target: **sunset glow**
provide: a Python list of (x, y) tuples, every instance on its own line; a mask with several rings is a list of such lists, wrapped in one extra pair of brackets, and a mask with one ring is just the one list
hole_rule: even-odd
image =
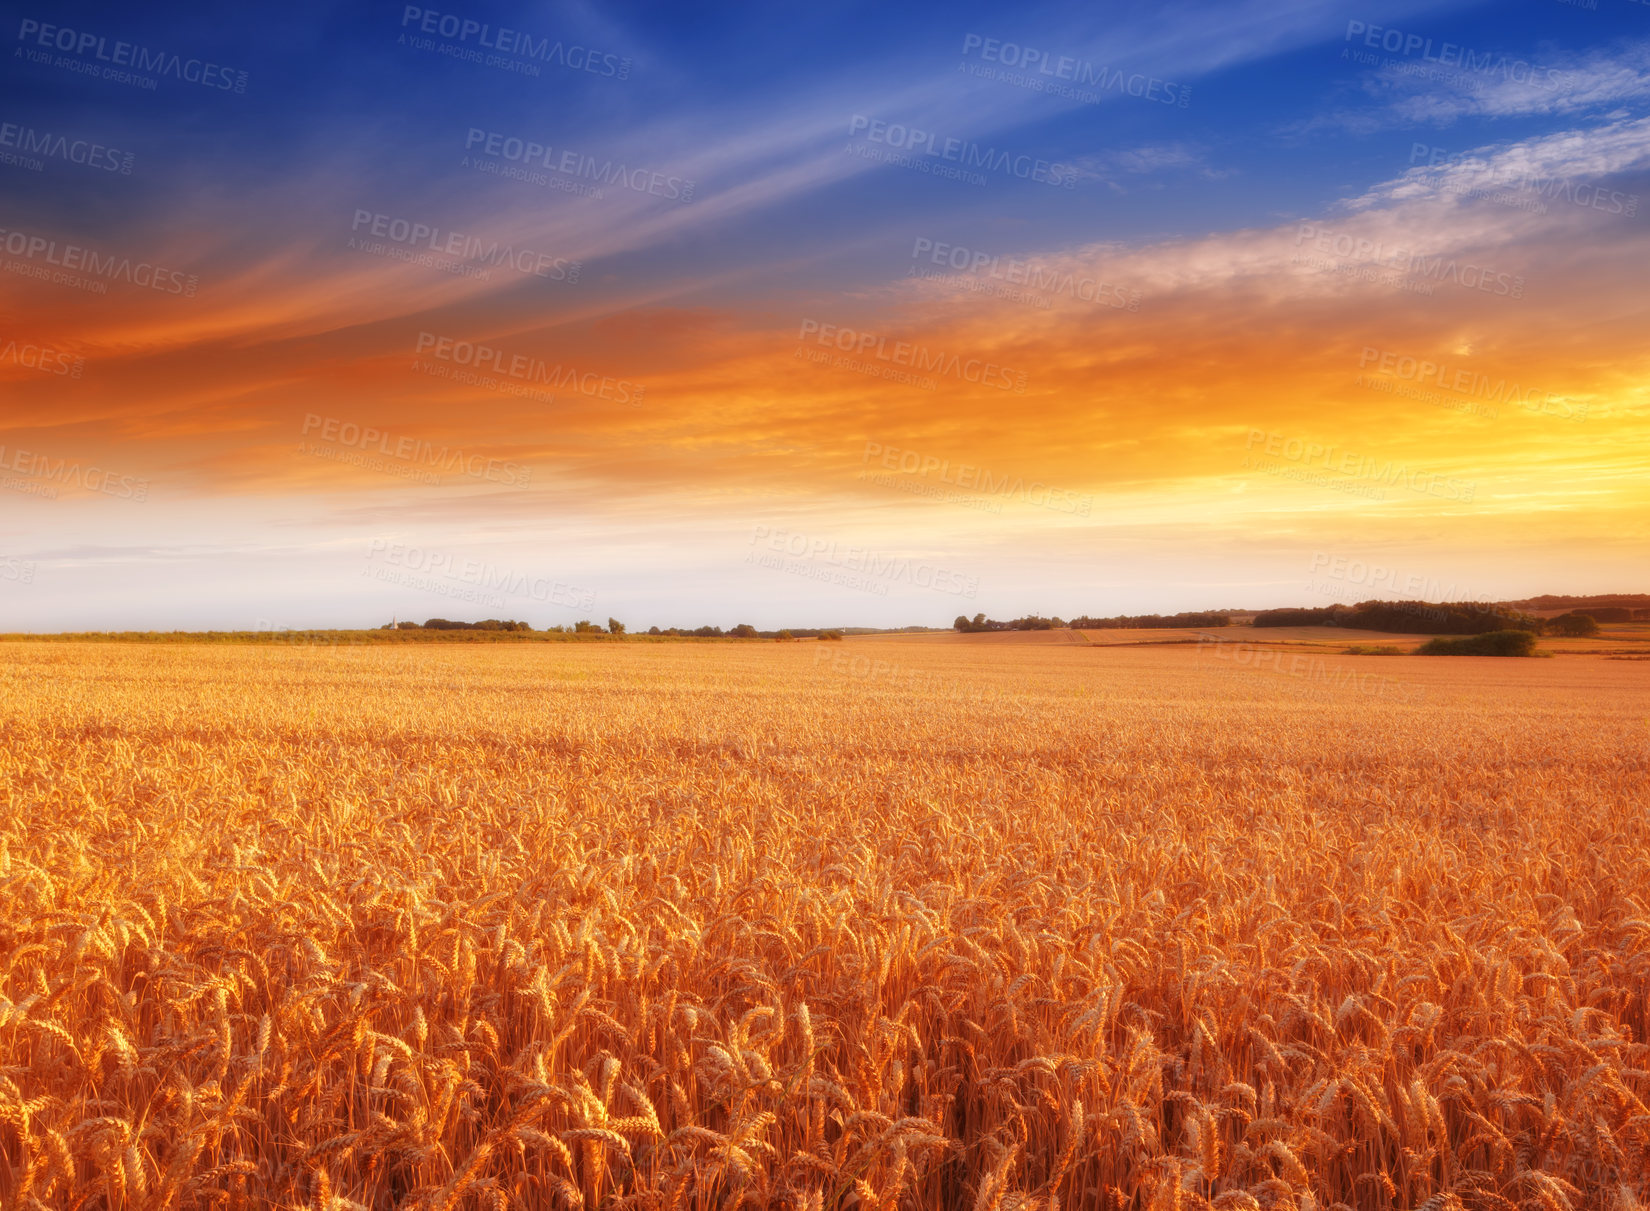
[(1362, 560), (1438, 599), (1650, 589), (1650, 288), (1650, 7), (1634, 3), (1314, 3), (835, 10), (534, 7), (450, 11), (398, 5), (145, 15), (121, 6), (13, 6), (1, 126), (0, 543), (6, 630), (375, 626), (395, 616), (524, 617), (539, 626), (610, 614), (637, 624), (948, 625), (954, 614), (1103, 613), (1324, 603), (1308, 587), (1324, 559)]

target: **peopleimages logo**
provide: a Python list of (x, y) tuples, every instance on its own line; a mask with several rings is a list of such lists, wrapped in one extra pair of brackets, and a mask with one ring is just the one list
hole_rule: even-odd
[(619, 187), (671, 201), (691, 202), (696, 182), (639, 167), (632, 168), (610, 159), (602, 161), (578, 151), (563, 148), (558, 156), (552, 145), (473, 127), (467, 131), (465, 150), (528, 167), (534, 166), (613, 187)]
[[(1446, 41), (1438, 42), (1435, 54), (1433, 38), (1353, 19), (1349, 21), (1344, 41), (1351, 42), (1357, 37), (1364, 48), (1404, 58), (1416, 57), (1425, 62), (1549, 90), (1558, 90), (1568, 85), (1567, 77), (1556, 69), (1537, 65), (1494, 52), (1481, 52)], [(1342, 57), (1364, 62), (1343, 49)]]
[[(118, 40), (111, 44), (105, 36), (24, 18), (19, 25), (18, 40), (25, 48), (31, 44), (46, 51), (58, 51), (84, 61), (89, 52), (93, 59), (112, 65), (99, 73), (93, 65), (59, 64), (87, 74), (94, 74), (128, 83), (143, 83), (114, 68), (121, 67), (219, 90), (244, 94), (248, 78), (247, 72)], [(29, 57), (32, 62), (48, 57), (31, 50)], [(153, 80), (145, 85), (153, 88)]]
[(95, 142), (37, 130), (11, 122), (0, 123), (0, 148), (14, 149), (19, 156), (36, 156), (59, 160), (121, 175), (131, 175), (135, 158), (134, 153), (121, 151)]
[(1383, 591), (1403, 594), (1410, 598), (1423, 597), (1428, 601), (1445, 603), (1467, 601), (1468, 594), (1455, 584), (1445, 586), (1434, 578), (1418, 574), (1403, 574), (1397, 569), (1347, 556), (1318, 551), (1313, 554), (1309, 571), (1352, 585), (1362, 586), (1360, 592)]
[(33, 584), (37, 566), (33, 561), (19, 560), (13, 557), (0, 558), (0, 580), (7, 580), (25, 584)]
[(1375, 367), (1378, 373), (1420, 386), (1426, 385), (1499, 404), (1512, 404), (1530, 411), (1569, 419), (1586, 418), (1588, 405), (1573, 405), (1565, 398), (1537, 387), (1524, 387), (1516, 381), (1434, 361), (1428, 358), (1364, 346), (1358, 364), (1360, 368)]
[(14, 449), (8, 460), (6, 446), (0, 446), (0, 485), (55, 500), (59, 485), (140, 502), (147, 500), (149, 480), (116, 473), (96, 466), (83, 466), (80, 462)]
[(1080, 495), (1034, 480), (1029, 483), (1021, 476), (995, 475), (988, 469), (966, 463), (952, 464), (949, 460), (867, 440), (862, 453), (862, 466), (867, 466), (874, 457), (881, 468), (924, 479), (932, 473), (939, 482), (972, 492), (1021, 499), (1031, 505), (1087, 517), (1090, 513), (1094, 497), (1090, 495)]
[(404, 436), (398, 438), (378, 428), (309, 413), (303, 423), (302, 436), (316, 434), (328, 446), (306, 449), (300, 444), (300, 452), (330, 457), (340, 448), (348, 452), (374, 453), (411, 464), (421, 464), (444, 472), (511, 485), (530, 483), (531, 467), (443, 445), (438, 447), (430, 441)]
[[(493, 594), (484, 603), (496, 607), (504, 606), (504, 595), (576, 609), (591, 609), (595, 600), (595, 591), (534, 574), (412, 544), (394, 542), (386, 538), (373, 538), (368, 543), (367, 564), (362, 574), (412, 587), (423, 588), (449, 596), (455, 595), (438, 586), (442, 580), (468, 586), (480, 594)], [(426, 583), (416, 584), (406, 579), (379, 574), (391, 570), (431, 578)], [(388, 567), (374, 569), (375, 561)]]
[(1296, 677), (1310, 683), (1323, 683), (1338, 689), (1354, 689), (1369, 696), (1395, 699), (1408, 702), (1420, 702), (1425, 696), (1425, 687), (1404, 683), (1345, 662), (1330, 663), (1320, 656), (1225, 640), (1219, 637), (1205, 634), (1199, 636), (1197, 652), (1241, 667)]
[[(1140, 293), (1090, 277), (1079, 277), (1072, 272), (1042, 267), (1022, 259), (1007, 257), (916, 236), (911, 255), (913, 260), (1029, 289), (1044, 294), (1059, 294), (1085, 302), (1138, 312)], [(909, 276), (940, 277), (918, 267), (914, 265)]]
[(1296, 246), (1309, 245), (1313, 251), (1330, 256), (1392, 269), (1408, 278), (1428, 283), (1449, 283), (1468, 289), (1516, 299), (1524, 298), (1525, 278), (1442, 255), (1429, 256), (1353, 233), (1336, 230), (1311, 221), (1302, 221), (1297, 228)]
[[(887, 596), (887, 584), (905, 582), (916, 587), (957, 596), (976, 597), (979, 578), (908, 557), (887, 555), (861, 546), (841, 546), (832, 540), (780, 528), (756, 525), (749, 545), (767, 549), (769, 556), (751, 550), (745, 562), (804, 576), (808, 578)], [(786, 558), (799, 562), (786, 564)]]
[(78, 378), (82, 376), (85, 363), (82, 357), (47, 346), (7, 339), (0, 347), (0, 365), (11, 364), (51, 375)]
[(620, 379), (558, 363), (552, 367), (543, 360), (520, 354), (511, 354), (498, 348), (421, 331), (417, 337), (415, 352), (476, 371), (489, 372), (529, 383), (541, 383), (594, 398), (620, 403), (641, 403), (646, 387), (627, 379)]
[(1063, 95), (1070, 90), (1053, 87), (1055, 81), (1068, 81), (1074, 86), (1108, 90), (1174, 107), (1185, 108), (1189, 105), (1191, 87), (1140, 73), (1129, 74), (1068, 56), (1055, 56), (1046, 51), (970, 32), (964, 38), (962, 52), (965, 57), (976, 53), (983, 62), (1001, 64), (1005, 67), (1036, 74), (1029, 82), (1044, 85), (1036, 91), (1048, 91)]
[(1450, 170), (1438, 185), (1445, 192), (1471, 199), (1481, 198), (1539, 213), (1547, 213), (1546, 201), (1560, 201), (1612, 215), (1637, 217), (1639, 196), (1570, 177), (1541, 177), (1514, 163), (1496, 164), (1474, 154), (1454, 153), (1437, 146), (1416, 142), (1411, 145), (1410, 165)]
[(404, 6), (402, 28), (416, 25), (417, 31), (468, 45), (473, 38), (475, 47), (529, 60), (551, 64), (608, 78), (628, 79), (632, 59), (542, 36), (416, 6)]
[(175, 295), (193, 296), (198, 286), (198, 277), (162, 267), (146, 261), (134, 261), (129, 257), (105, 256), (93, 249), (73, 244), (59, 245), (56, 240), (22, 231), (0, 228), (0, 247), (6, 254), (32, 261), (38, 258), (47, 264), (105, 281), (125, 281), (137, 286)]
[(1018, 178), (1070, 189), (1076, 185), (1076, 169), (1071, 166), (981, 145), (965, 139), (944, 138), (933, 132), (856, 114), (850, 118), (849, 137), (860, 135), (871, 143), (957, 165), (961, 169), (983, 169)]
[(357, 208), (352, 225), (352, 232), (361, 232), (364, 227), (371, 236), (410, 248), (419, 248), (465, 261), (472, 261), (495, 267), (508, 267), (523, 273), (572, 284), (578, 281), (582, 263), (544, 253), (454, 231), (444, 233), (439, 226)]
[[(1477, 484), (1447, 477), (1398, 462), (1383, 460), (1338, 447), (1271, 432), (1251, 429), (1245, 449), (1252, 451), (1259, 445), (1266, 456), (1345, 477), (1347, 482), (1364, 485), (1401, 486), (1417, 493), (1455, 501), (1472, 502)], [(1267, 471), (1267, 465), (1250, 456), (1244, 465)]]
[(816, 344), (861, 357), (867, 356), (921, 373), (941, 375), (1023, 395), (1027, 376), (1021, 371), (977, 358), (968, 358), (904, 341), (891, 341), (885, 336), (806, 318), (801, 323), (798, 338), (802, 342), (812, 338)]

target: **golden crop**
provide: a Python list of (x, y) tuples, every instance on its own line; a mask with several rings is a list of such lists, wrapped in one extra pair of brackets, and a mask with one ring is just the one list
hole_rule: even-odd
[(1633, 662), (1334, 659), (1426, 692), (1419, 696), (1210, 658), (1198, 650), (855, 642), (314, 649), (4, 644), (0, 658), (0, 1201), (7, 1207), (631, 1207), (1234, 1208), (1632, 1208), (1649, 1186), (1650, 688)]

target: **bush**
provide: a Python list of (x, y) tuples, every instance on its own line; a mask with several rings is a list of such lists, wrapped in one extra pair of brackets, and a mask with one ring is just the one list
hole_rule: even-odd
[(843, 639), (840, 632), (833, 630), (825, 630), (820, 633), (818, 638), (822, 641), (834, 641), (839, 642)]
[(776, 637), (776, 641), (793, 641), (795, 637), (790, 630), (780, 630)]
[(1551, 633), (1562, 636), (1575, 637), (1584, 637), (1598, 634), (1599, 630), (1598, 619), (1587, 613), (1571, 612), (1546, 620), (1546, 629)]
[(1434, 638), (1417, 650), (1421, 655), (1453, 655), (1509, 657), (1534, 655), (1536, 638), (1532, 632), (1521, 630), (1503, 630), (1459, 638)]

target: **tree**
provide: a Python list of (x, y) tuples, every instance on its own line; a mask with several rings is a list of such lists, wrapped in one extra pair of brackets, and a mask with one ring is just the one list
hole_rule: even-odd
[(731, 637), (742, 638), (757, 638), (757, 629), (750, 624), (739, 624), (732, 628), (729, 634)]
[(625, 625), (614, 618), (610, 617), (607, 624), (609, 633), (615, 635), (621, 635), (625, 634)]
[(789, 641), (794, 640), (795, 636), (787, 629), (781, 629), (776, 636), (776, 641)]
[(600, 633), (601, 629), (595, 624), (587, 620), (580, 620), (575, 623), (575, 633)]
[(835, 630), (823, 630), (818, 637), (820, 641), (834, 641), (839, 642), (843, 639), (841, 633)]
[(1599, 628), (1598, 621), (1589, 614), (1574, 612), (1570, 612), (1547, 620), (1546, 629), (1553, 634), (1570, 637), (1584, 637), (1598, 634)]

